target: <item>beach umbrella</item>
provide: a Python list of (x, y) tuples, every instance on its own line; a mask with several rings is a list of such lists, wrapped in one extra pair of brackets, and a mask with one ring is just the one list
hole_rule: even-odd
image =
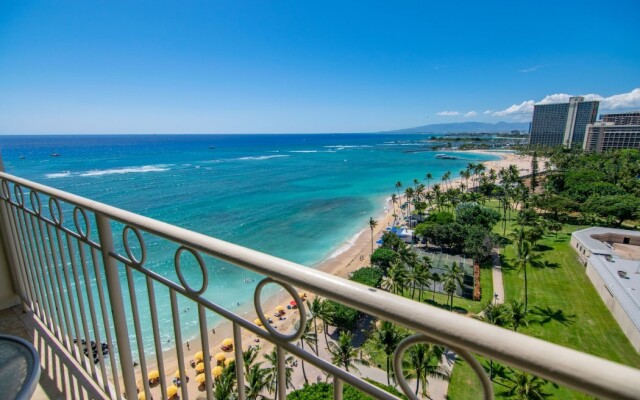
[(213, 368), (212, 373), (213, 377), (216, 378), (220, 376), (223, 372), (224, 371), (223, 367), (219, 366), (217, 366)]
[(146, 396), (144, 392), (140, 392), (139, 394), (138, 392), (138, 400), (146, 400)]
[(206, 379), (206, 377), (204, 373), (203, 373), (196, 375), (196, 382), (200, 384), (201, 384), (205, 383)]
[(196, 354), (195, 352), (194, 359), (197, 361), (202, 361), (204, 359), (202, 350), (197, 352)]
[(232, 346), (233, 344), (233, 340), (231, 338), (227, 338), (223, 340), (222, 344), (225, 346)]
[(176, 396), (178, 392), (178, 387), (175, 385), (170, 385), (167, 389), (167, 397), (170, 398)]
[(215, 357), (216, 361), (221, 362), (225, 361), (226, 357), (225, 353), (221, 352), (220, 352), (215, 355)]
[(204, 371), (205, 367), (204, 363), (201, 362), (196, 365), (196, 371), (198, 372), (200, 372)]
[(297, 304), (295, 300), (291, 300), (289, 304), (292, 306), (297, 306)]
[(306, 296), (306, 292), (300, 292), (298, 293), (299, 297), (300, 297), (304, 299)]
[(263, 325), (262, 321), (258, 318), (254, 320), (254, 324), (258, 325), (259, 326), (263, 326)]
[(224, 362), (225, 367), (227, 367), (236, 360), (232, 359), (234, 358), (228, 358), (230, 359), (226, 359)]
[(284, 311), (284, 307), (280, 305), (276, 307), (275, 310), (279, 312)]
[(176, 370), (175, 375), (174, 373), (175, 378), (180, 379), (180, 371), (178, 370)]
[(159, 379), (160, 373), (159, 375), (159, 371), (155, 370), (154, 370), (150, 372), (149, 371), (148, 378), (151, 380)]

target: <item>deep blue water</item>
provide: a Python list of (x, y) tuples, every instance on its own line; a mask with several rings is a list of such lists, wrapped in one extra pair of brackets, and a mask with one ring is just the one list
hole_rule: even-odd
[[(381, 214), (386, 198), (396, 191), (394, 185), (398, 180), (407, 186), (416, 178), (425, 184), (424, 176), (430, 171), (438, 180), (447, 169), (455, 178), (468, 162), (495, 159), (491, 156), (465, 154), (458, 160), (435, 160), (435, 152), (428, 151), (427, 135), (367, 134), (318, 134), (280, 135), (262, 134), (258, 135), (139, 135), (57, 136), (0, 136), (0, 147), (7, 172), (53, 187), (306, 265), (311, 266), (344, 249), (345, 243), (364, 228), (370, 216), (376, 217)], [(207, 296), (225, 307), (234, 308), (249, 301), (253, 294), (245, 280), (255, 276), (243, 270), (221, 263), (209, 262), (210, 280)], [(174, 279), (173, 255), (175, 246), (149, 238), (147, 266), (159, 273)], [(196, 333), (195, 310), (190, 310), (183, 319), (186, 338)], [(201, 273), (195, 267), (184, 272), (197, 285)], [(136, 292), (145, 292), (144, 282), (140, 276), (136, 281)], [(168, 295), (159, 293), (158, 302), (168, 305)], [(51, 153), (59, 153), (61, 157), (51, 157)]]

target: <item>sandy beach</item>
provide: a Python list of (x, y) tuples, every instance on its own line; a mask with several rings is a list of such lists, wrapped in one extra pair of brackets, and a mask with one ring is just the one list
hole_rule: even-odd
[[(346, 278), (354, 271), (362, 267), (368, 266), (371, 253), (371, 234), (368, 224), (351, 243), (344, 243), (341, 248), (346, 249), (342, 253), (327, 259), (313, 267), (325, 272), (341, 277)], [(514, 163), (522, 174), (527, 174), (531, 166), (531, 157), (502, 152), (480, 151), (468, 151), (467, 154), (489, 154), (499, 156), (499, 160), (483, 162), (488, 170), (493, 168), (496, 172)], [(185, 370), (190, 380), (187, 384), (190, 399), (194, 399), (207, 397), (195, 381), (196, 371), (189, 365), (195, 353), (202, 350), (200, 338), (182, 344), (182, 350), (185, 357)], [(209, 327), (208, 340), (210, 347), (209, 354), (213, 356), (220, 351), (221, 345), (224, 338), (233, 338), (231, 322), (227, 321), (213, 327)], [(391, 227), (394, 221), (394, 207), (389, 199), (384, 206), (384, 211), (379, 215), (374, 217), (378, 223), (373, 233), (374, 242), (379, 238), (381, 234), (387, 227)], [(175, 372), (178, 368), (178, 361), (177, 352), (175, 348), (163, 352), (164, 370), (168, 385), (172, 384)], [(263, 308), (267, 314), (272, 315), (277, 305), (287, 305), (291, 299), (288, 293), (282, 291), (263, 300)], [(262, 354), (270, 353), (273, 345), (264, 340), (256, 341), (257, 335), (242, 329), (242, 347), (244, 351), (251, 345), (260, 345), (262, 349)], [(281, 321), (273, 316), (274, 324), (280, 332), (287, 332), (292, 329), (294, 322), (298, 320), (298, 313), (294, 310), (286, 310), (286, 320)], [(237, 313), (249, 321), (253, 321), (257, 317), (252, 305), (248, 305)], [(459, 176), (458, 171), (451, 171), (453, 179), (448, 187), (458, 187), (463, 181)], [(294, 377), (294, 387), (299, 388), (304, 383), (301, 373), (295, 372)], [(155, 357), (147, 357), (147, 365), (148, 371), (156, 369)], [(151, 394), (154, 399), (161, 398), (160, 385), (151, 388)], [(143, 391), (140, 367), (136, 369), (138, 388)], [(397, 205), (401, 204), (406, 200), (402, 194)], [(438, 183), (440, 177), (435, 177), (431, 184)], [(541, 171), (545, 160), (539, 160)], [(233, 358), (233, 352), (228, 352), (227, 356)], [(215, 366), (216, 362), (213, 358), (211, 368)], [(308, 299), (312, 298), (313, 294), (308, 292)], [(392, 187), (390, 193), (394, 192)]]

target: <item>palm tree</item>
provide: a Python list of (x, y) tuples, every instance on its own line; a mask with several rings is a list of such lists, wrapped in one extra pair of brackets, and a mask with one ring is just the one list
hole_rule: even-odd
[(341, 331), (337, 343), (329, 342), (329, 351), (331, 355), (331, 359), (333, 364), (339, 367), (344, 367), (348, 373), (350, 366), (353, 370), (358, 371), (353, 362), (368, 366), (368, 362), (359, 358), (357, 349), (352, 344), (353, 337), (350, 331)]
[(429, 189), (430, 181), (431, 180), (433, 179), (433, 175), (431, 173), (427, 173), (425, 177), (425, 178), (427, 181), (427, 189)]
[(223, 370), (222, 374), (215, 379), (214, 396), (215, 399), (226, 400), (233, 400), (237, 398), (237, 396), (234, 390), (236, 381), (235, 366), (235, 362), (230, 365)]
[(507, 377), (507, 381), (511, 383), (511, 387), (507, 393), (506, 393), (508, 397), (513, 397), (519, 399), (526, 400), (530, 399), (541, 400), (545, 399), (550, 396), (543, 391), (548, 381), (521, 371), (515, 371), (510, 368), (508, 369), (513, 373)]
[(444, 173), (441, 179), (445, 185), (446, 187), (446, 183), (447, 181), (450, 177), (451, 172), (449, 171), (448, 171)]
[(374, 233), (374, 229), (377, 225), (378, 223), (371, 217), (370, 216), (369, 225), (369, 226), (371, 230), (371, 249), (372, 255), (374, 250), (373, 243)]
[(403, 186), (401, 182), (399, 181), (397, 182), (396, 182), (395, 186), (398, 192), (398, 197), (400, 197), (400, 188), (404, 187)]
[(316, 296), (311, 300), (307, 302), (307, 306), (314, 324), (314, 332), (316, 335), (315, 352), (317, 355), (319, 351), (318, 347), (317, 332), (318, 334), (317, 327), (317, 319), (322, 317), (323, 312), (323, 308), (324, 304), (318, 296)]
[(245, 373), (245, 375), (248, 375), (256, 360), (259, 354), (259, 349), (260, 348), (251, 346), (247, 350), (243, 352), (243, 361)]
[(410, 204), (411, 206), (411, 200), (413, 197), (415, 192), (413, 188), (409, 187), (405, 189), (405, 195), (407, 207), (407, 217), (409, 217), (411, 213), (411, 209)]
[(444, 266), (447, 268), (444, 275), (443, 279), (444, 285), (445, 290), (450, 298), (450, 310), (452, 310), (453, 304), (453, 295), (457, 287), (462, 285), (463, 280), (464, 272), (460, 266), (454, 261), (451, 266)]
[(422, 385), (422, 395), (428, 397), (427, 386), (428, 386), (427, 377), (437, 377), (448, 380), (449, 376), (446, 370), (440, 363), (445, 349), (440, 346), (423, 343), (418, 343), (408, 349), (407, 354), (408, 358), (404, 360), (403, 365), (404, 373), (409, 377), (416, 378), (416, 386), (415, 393), (417, 396), (420, 385)]
[(516, 263), (519, 268), (523, 271), (524, 275), (524, 293), (525, 297), (524, 306), (524, 310), (526, 313), (528, 302), (528, 287), (527, 270), (527, 266), (533, 261), (536, 256), (533, 254), (530, 243), (525, 240), (523, 240), (520, 246), (517, 247), (517, 258)]
[(397, 260), (392, 263), (389, 269), (387, 278), (390, 285), (389, 289), (394, 293), (402, 295), (405, 286), (407, 281), (407, 271), (405, 267), (401, 261)]
[(517, 301), (513, 301), (507, 310), (506, 315), (507, 318), (510, 323), (516, 332), (519, 326), (528, 326), (527, 316), (527, 312), (522, 302)]
[[(266, 368), (267, 373), (266, 377), (267, 385), (267, 390), (271, 393), (275, 392), (274, 394), (274, 398), (278, 398), (278, 387), (277, 383), (278, 375), (277, 371), (278, 359), (278, 353), (275, 346), (270, 353), (265, 355), (265, 359), (272, 365)], [(285, 386), (288, 390), (289, 387), (294, 387), (292, 379), (293, 369), (292, 364), (294, 360), (294, 357), (285, 353), (285, 375), (286, 379)]]
[(246, 391), (247, 400), (257, 400), (265, 397), (260, 394), (267, 388), (268, 384), (267, 375), (268, 377), (268, 371), (262, 367), (262, 363), (258, 363), (253, 365), (252, 365), (249, 371), (245, 377), (247, 384), (245, 385)]
[[(317, 334), (312, 332), (311, 331), (311, 321), (307, 321), (305, 327), (304, 331), (302, 335), (299, 340), (300, 340), (300, 346), (304, 351), (304, 343), (306, 342), (313, 351), (313, 344), (317, 344)], [(304, 359), (301, 359), (301, 364), (303, 375), (305, 381), (305, 385), (309, 383), (307, 377), (304, 363)], [(296, 321), (295, 327), (296, 331), (300, 328), (300, 321)]]
[(391, 363), (390, 360), (396, 349), (403, 337), (392, 323), (387, 321), (379, 321), (374, 332), (373, 331), (372, 339), (378, 349), (382, 349), (386, 356), (387, 385), (390, 385), (390, 377), (392, 373)]
[(396, 209), (395, 206), (398, 201), (398, 196), (394, 193), (392, 194), (391, 195), (391, 200), (393, 208), (393, 212), (394, 214)]

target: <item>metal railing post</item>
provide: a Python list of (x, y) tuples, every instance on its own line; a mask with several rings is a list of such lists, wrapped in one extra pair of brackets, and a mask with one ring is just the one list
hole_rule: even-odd
[(135, 373), (133, 369), (133, 362), (126, 319), (122, 293), (117, 264), (111, 253), (115, 253), (111, 228), (109, 219), (100, 213), (95, 213), (96, 220), (105, 274), (105, 278), (110, 300), (110, 305), (116, 336), (116, 341), (118, 348), (118, 353), (122, 370), (122, 376), (125, 388), (126, 396), (129, 399), (134, 399), (138, 397), (135, 379)]

